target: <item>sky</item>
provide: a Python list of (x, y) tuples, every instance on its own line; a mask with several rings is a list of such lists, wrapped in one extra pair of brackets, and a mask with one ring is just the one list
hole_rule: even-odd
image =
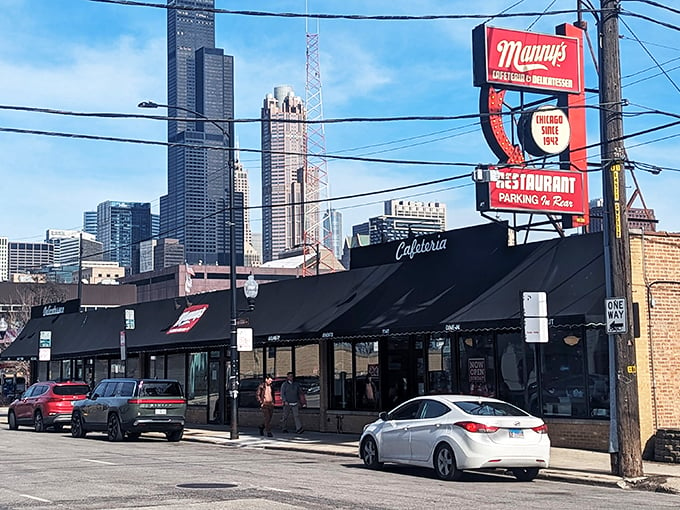
[[(111, 137), (150, 142), (166, 142), (166, 122), (142, 116), (165, 114), (160, 110), (139, 110), (139, 101), (166, 102), (166, 11), (162, 8), (104, 3), (88, 0), (3, 0), (0, 34), (0, 235), (14, 241), (41, 242), (47, 229), (82, 229), (83, 213), (108, 200), (151, 203), (153, 212), (158, 213), (159, 197), (167, 192), (167, 149), (162, 144), (104, 141), (6, 131), (19, 130)], [(256, 3), (216, 0), (217, 9), (268, 12), (421, 16), (430, 15), (489, 15), (475, 18), (389, 21), (383, 20), (312, 19), (220, 13), (216, 14), (216, 45), (235, 58), (235, 118), (258, 119), (264, 97), (280, 85), (290, 85), (304, 100), (306, 75), (305, 32), (318, 33), (324, 119), (477, 115), (480, 90), (472, 84), (471, 29), (486, 21), (497, 27), (553, 33), (557, 25), (576, 21), (576, 0), (405, 1), (307, 0), (261, 0)], [(327, 159), (328, 193), (332, 207), (343, 213), (343, 234), (351, 234), (351, 227), (383, 213), (383, 201), (393, 199), (446, 203), (448, 230), (488, 222), (475, 208), (475, 192), (470, 175), (475, 165), (497, 163), (476, 120), (468, 119), (379, 122), (330, 122), (324, 126), (327, 154), (426, 162), (445, 162), (449, 165), (388, 163)], [(678, 120), (680, 91), (680, 46), (677, 40), (680, 17), (674, 2), (666, 1), (667, 9), (641, 1), (623, 1), (620, 28), (622, 96), (629, 103), (624, 108), (624, 134), (650, 130)], [(660, 230), (680, 232), (680, 216), (674, 209), (680, 190), (679, 125), (626, 139), (627, 157), (641, 168), (662, 168), (658, 173), (638, 169), (626, 175), (628, 199), (639, 189), (634, 206), (654, 208)], [(260, 134), (257, 122), (235, 125), (242, 161), (249, 174), (251, 206), (261, 204), (260, 155)], [(593, 58), (586, 45), (586, 86), (589, 90), (587, 127), (589, 145), (599, 141), (598, 80)], [(115, 119), (27, 112), (24, 107), (84, 113), (115, 113), (143, 117)], [(589, 172), (590, 199), (601, 197), (601, 172)], [(461, 175), (457, 180), (399, 191), (383, 191)], [(595, 17), (585, 12), (590, 42), (597, 49)], [(251, 229), (262, 232), (260, 211), (251, 211)], [(588, 150), (589, 162), (599, 163), (599, 149)], [(374, 191), (372, 196), (349, 200), (340, 197)], [(508, 101), (519, 104), (519, 94), (508, 94)], [(513, 221), (510, 214), (492, 215)], [(162, 6), (165, 0), (150, 0)]]

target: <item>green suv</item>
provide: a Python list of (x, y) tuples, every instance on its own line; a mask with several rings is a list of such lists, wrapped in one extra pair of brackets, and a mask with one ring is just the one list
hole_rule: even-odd
[(134, 440), (145, 432), (164, 432), (168, 441), (179, 442), (183, 435), (186, 407), (186, 402), (179, 382), (175, 380), (115, 378), (102, 380), (88, 396), (88, 398), (74, 403), (71, 420), (71, 435), (76, 438), (81, 438), (91, 431), (99, 431), (106, 432), (109, 441), (120, 441), (126, 436)]

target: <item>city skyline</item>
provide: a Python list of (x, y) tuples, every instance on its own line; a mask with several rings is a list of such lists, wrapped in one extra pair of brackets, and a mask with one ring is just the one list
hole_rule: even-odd
[[(162, 110), (140, 112), (135, 106), (143, 99), (166, 103), (166, 10), (78, 1), (64, 5), (42, 0), (17, 0), (6, 6), (7, 14), (0, 22), (0, 37), (7, 51), (0, 59), (3, 74), (14, 78), (0, 84), (4, 104), (82, 112), (110, 112), (134, 115), (166, 115)], [(319, 23), (320, 63), (323, 85), (325, 118), (475, 115), (479, 93), (472, 85), (471, 30), (485, 19), (479, 17), (456, 20), (323, 20)], [(4, 195), (0, 234), (14, 241), (40, 241), (46, 228), (81, 228), (83, 213), (104, 200), (148, 201), (158, 213), (160, 197), (168, 192), (166, 147), (0, 132), (8, 194)], [(360, 122), (330, 123), (325, 127), (328, 154), (404, 160), (458, 162), (461, 166), (414, 165), (329, 159), (330, 197), (387, 189), (469, 173), (475, 163), (494, 163), (494, 158), (473, 118), (447, 121)], [(234, 57), (234, 116), (238, 119), (258, 118), (263, 96), (277, 84), (290, 83), (297, 92), (305, 89), (305, 20), (276, 17), (250, 17), (217, 13), (216, 45)], [(674, 85), (680, 78), (670, 62), (678, 56), (672, 31), (633, 17), (622, 16), (621, 39), (623, 94), (629, 103), (625, 108), (625, 132), (632, 133), (670, 122), (666, 114), (634, 115), (639, 112), (658, 110), (674, 113)], [(636, 171), (646, 205), (655, 210), (659, 230), (680, 231), (680, 221), (674, 213), (672, 189), (677, 189), (679, 174), (674, 168), (676, 127), (627, 139), (628, 158), (660, 172)], [(448, 229), (486, 222), (475, 210), (473, 181), (469, 179), (331, 204), (342, 213), (345, 235), (352, 226), (380, 213), (384, 199), (399, 199), (446, 203)], [(166, 120), (86, 118), (3, 110), (0, 117), (1, 127), (165, 142), (167, 131)], [(310, 3), (310, 12), (404, 15), (475, 13), (479, 10), (461, 2), (428, 2), (406, 7), (384, 2), (332, 2)], [(260, 205), (259, 124), (237, 122), (234, 133), (241, 142), (242, 163), (249, 174), (252, 206)], [(576, 20), (576, 14), (549, 14), (493, 19), (493, 25), (553, 34), (555, 25)], [(485, 4), (486, 14), (531, 12), (538, 7), (499, 1)], [(263, 1), (257, 8), (268, 12), (303, 12), (302, 3)], [(596, 145), (599, 130), (594, 94), (589, 93), (588, 142)], [(648, 6), (627, 4), (625, 8), (673, 24), (669, 12)], [(597, 88), (597, 76), (586, 48), (586, 86)], [(600, 172), (591, 172), (590, 198), (600, 197)], [(251, 210), (252, 232), (262, 232), (261, 210)], [(549, 10), (574, 10), (576, 1), (559, 0)], [(642, 45), (664, 66), (667, 76), (660, 72)], [(595, 37), (593, 16), (587, 15), (591, 40)], [(588, 151), (589, 160), (600, 161), (597, 148)], [(635, 187), (627, 174), (629, 197)], [(218, 1), (217, 8), (228, 9), (227, 3)]]

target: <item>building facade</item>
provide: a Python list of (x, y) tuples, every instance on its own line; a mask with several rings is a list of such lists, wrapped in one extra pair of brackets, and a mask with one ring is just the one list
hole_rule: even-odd
[(107, 201), (99, 204), (97, 210), (98, 225), (97, 230), (97, 240), (103, 244), (103, 259), (107, 261), (113, 261), (126, 268), (129, 273), (139, 273), (139, 251), (141, 241), (151, 239), (151, 220), (150, 203), (123, 202), (117, 201)]
[(369, 235), (371, 244), (378, 244), (441, 231), (441, 221), (437, 218), (424, 218), (401, 216), (391, 216), (383, 215), (375, 217), (369, 219)]
[[(184, 246), (187, 262), (226, 265), (230, 262), (228, 222), (233, 220), (236, 225), (235, 242), (237, 263), (243, 262), (243, 197), (230, 188), (230, 169), (233, 164), (233, 149), (234, 134), (233, 123), (202, 119), (233, 119), (234, 108), (233, 81), (233, 56), (225, 55), (223, 50), (215, 47), (215, 14), (209, 10), (214, 8), (214, 0), (174, 0), (169, 3), (176, 7), (188, 6), (191, 10), (175, 8), (167, 10), (168, 92), (169, 115), (177, 120), (168, 121), (168, 142), (179, 144), (168, 147), (168, 192), (160, 199), (160, 231), (163, 236), (177, 239)], [(235, 211), (232, 219), (229, 209), (230, 193), (234, 193)], [(208, 10), (193, 10), (201, 7)]]
[(422, 202), (402, 200), (389, 200), (384, 202), (384, 214), (388, 216), (393, 216), (435, 219), (439, 221), (441, 231), (446, 230), (446, 204), (439, 202)]
[(18, 274), (23, 273), (31, 274), (40, 272), (43, 267), (54, 264), (54, 246), (48, 243), (13, 242), (9, 242), (8, 253), (8, 270), (10, 275), (14, 273)]
[[(262, 170), (263, 262), (267, 262), (278, 258), (280, 253), (304, 243), (305, 225), (305, 174), (307, 146), (305, 124), (289, 121), (306, 120), (305, 108), (301, 98), (295, 95), (291, 86), (280, 86), (274, 88), (274, 94), (267, 94), (261, 111), (262, 125), (261, 143), (262, 147), (261, 165)], [(275, 122), (282, 119), (288, 122)], [(314, 238), (318, 239), (318, 232)]]
[(9, 280), (9, 241), (7, 237), (0, 237), (0, 282)]

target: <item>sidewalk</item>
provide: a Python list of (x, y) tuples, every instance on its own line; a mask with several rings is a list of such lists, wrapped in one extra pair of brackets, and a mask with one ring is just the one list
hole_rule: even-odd
[[(610, 473), (610, 457), (608, 453), (553, 447), (551, 451), (550, 469), (541, 470), (539, 478), (594, 485), (601, 485), (680, 494), (680, 464), (675, 464), (643, 461), (644, 478), (628, 481)], [(185, 431), (183, 440), (212, 443), (227, 447), (273, 449), (352, 457), (359, 462), (358, 451), (359, 436), (352, 434), (341, 434), (306, 431), (302, 434), (284, 434), (274, 430), (274, 438), (261, 437), (258, 430), (253, 428), (239, 428), (239, 439), (231, 441), (229, 428), (225, 426), (197, 425), (191, 424)]]
[[(680, 464), (663, 463), (643, 461), (644, 478), (627, 481), (610, 473), (610, 457), (608, 453), (553, 447), (551, 451), (550, 468), (541, 470), (539, 478), (594, 485), (600, 485), (680, 494)], [(266, 449), (274, 449), (340, 456), (353, 458), (360, 462), (358, 455), (358, 446), (359, 436), (354, 434), (342, 434), (307, 431), (299, 435), (281, 433), (275, 430), (273, 438), (261, 437), (257, 428), (240, 427), (239, 432), (239, 439), (230, 440), (230, 431), (229, 426), (189, 424), (185, 429), (183, 440), (216, 444), (224, 447)], [(7, 407), (0, 407), (0, 428), (7, 429)]]

